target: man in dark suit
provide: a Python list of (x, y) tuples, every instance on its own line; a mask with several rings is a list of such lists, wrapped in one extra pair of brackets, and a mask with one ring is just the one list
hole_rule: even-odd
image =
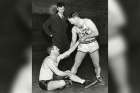
[(65, 9), (64, 5), (65, 6), (63, 2), (59, 2), (58, 4), (57, 2), (57, 12), (56, 14), (51, 16), (43, 25), (44, 30), (46, 31), (44, 32), (52, 38), (52, 41), (53, 45), (57, 46), (60, 50), (61, 54), (62, 53), (68, 49), (69, 47), (68, 38), (66, 32), (68, 25), (66, 19), (63, 14)]

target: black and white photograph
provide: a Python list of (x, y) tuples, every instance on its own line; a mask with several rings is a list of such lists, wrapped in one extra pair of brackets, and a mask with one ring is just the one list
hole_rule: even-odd
[(140, 76), (139, 72), (140, 60), (140, 25), (140, 0), (31, 0), (0, 0), (0, 11), (1, 9), (0, 16), (0, 93), (140, 93)]
[(35, 93), (75, 93), (108, 93), (108, 1), (106, 0), (32, 0), (32, 33), (33, 37), (32, 46), (32, 88), (32, 92)]

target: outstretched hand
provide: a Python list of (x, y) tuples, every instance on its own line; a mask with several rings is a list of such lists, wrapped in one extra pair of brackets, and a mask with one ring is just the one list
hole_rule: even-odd
[(67, 73), (71, 73), (71, 71), (69, 70), (64, 71)]
[(57, 64), (58, 66), (61, 60), (61, 57), (57, 57)]
[(69, 74), (67, 75), (69, 76), (73, 75), (72, 74), (70, 70), (66, 70), (65, 73)]

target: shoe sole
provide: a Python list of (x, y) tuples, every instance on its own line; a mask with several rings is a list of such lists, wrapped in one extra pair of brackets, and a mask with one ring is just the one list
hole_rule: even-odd
[(106, 84), (104, 83), (99, 83), (97, 82), (94, 86), (94, 87), (99, 86), (104, 86)]
[(84, 87), (87, 88), (88, 88), (94, 85), (99, 81), (95, 80), (94, 82)]

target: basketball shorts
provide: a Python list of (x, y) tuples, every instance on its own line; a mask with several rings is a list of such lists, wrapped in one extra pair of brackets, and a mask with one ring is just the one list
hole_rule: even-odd
[(88, 53), (86, 52), (92, 53), (100, 48), (99, 47), (99, 46), (97, 41), (95, 39), (95, 41), (88, 43), (83, 44), (85, 43), (83, 43), (79, 44), (78, 47), (78, 51)]
[(69, 82), (68, 80), (70, 79), (64, 76), (59, 76), (55, 75), (54, 74), (53, 79), (49, 80), (40, 80), (39, 83), (39, 87), (44, 90), (48, 90), (48, 83), (52, 81), (63, 80), (65, 81), (66, 85), (70, 83)]

